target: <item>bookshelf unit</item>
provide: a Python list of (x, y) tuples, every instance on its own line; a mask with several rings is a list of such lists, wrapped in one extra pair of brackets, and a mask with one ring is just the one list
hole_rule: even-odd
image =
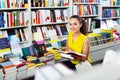
[[(101, 28), (102, 28), (103, 24), (104, 26), (103, 22), (106, 22), (108, 20), (112, 20), (116, 21), (120, 19), (120, 5), (119, 0), (114, 1), (114, 0), (113, 1), (115, 2), (112, 2), (112, 0), (111, 1), (109, 0), (103, 1), (105, 0), (102, 0), (98, 3), (100, 4), (98, 9), (99, 11), (99, 16), (95, 19), (96, 21), (96, 26), (100, 26), (98, 27)], [(107, 25), (109, 25), (108, 23)], [(119, 23), (118, 22), (118, 24), (119, 24)], [(99, 25), (97, 25), (97, 24), (98, 24)], [(104, 28), (104, 27), (103, 26), (103, 28)]]
[[(0, 22), (1, 26), (0, 24), (0, 35), (3, 37), (7, 37), (9, 40), (14, 37), (14, 39), (18, 39), (19, 41), (17, 42), (13, 41), (13, 42), (10, 41), (10, 44), (11, 48), (11, 52), (13, 52), (12, 49), (16, 49), (11, 46), (13, 46), (13, 44), (12, 45), (11, 43), (13, 43), (14, 43), (14, 45), (14, 47), (15, 45), (17, 49), (19, 45), (19, 48), (21, 48), (25, 46), (28, 46), (30, 43), (29, 39), (30, 40), (29, 38), (28, 40), (28, 32), (30, 32), (29, 29), (30, 21), (29, 17), (26, 16), (29, 16), (30, 11), (29, 11), (30, 9), (28, 8), (30, 8), (28, 4), (30, 3), (28, 1), (24, 1), (24, 2), (21, 0), (13, 2), (12, 0), (9, 2), (6, 1), (8, 0), (1, 0), (0, 3), (0, 20), (1, 18)], [(18, 51), (18, 52), (21, 53), (21, 50), (20, 52), (18, 48)]]
[[(114, 29), (114, 28), (116, 25), (114, 25), (114, 21), (115, 22), (117, 23), (117, 26), (119, 26), (120, 16), (119, 18), (120, 14), (119, 10), (120, 12), (120, 7), (119, 0), (116, 0), (116, 2), (110, 2), (113, 0), (101, 0), (99, 3), (98, 10), (99, 14), (98, 12), (99, 17), (98, 15), (97, 17), (93, 19), (95, 27), (97, 28), (95, 29), (106, 29), (110, 30)], [(113, 37), (114, 40), (111, 42), (107, 43), (94, 46), (90, 47), (90, 56), (92, 60), (92, 62), (95, 62), (103, 59), (105, 54), (106, 50), (113, 49), (111, 50), (116, 50), (119, 45), (120, 42), (116, 40), (117, 39)], [(98, 32), (99, 34), (99, 31)]]
[[(63, 38), (66, 37), (68, 30), (69, 30), (68, 25), (69, 18), (71, 14), (69, 14), (70, 12), (70, 4), (71, 0), (64, 0), (56, 1), (54, 0), (50, 2), (45, 1), (45, 3), (41, 3), (42, 5), (35, 6), (33, 2), (33, 5), (31, 7), (31, 28), (33, 36), (33, 43), (34, 41), (38, 41), (39, 40), (35, 40), (34, 37), (35, 37), (34, 34), (36, 33), (40, 34), (42, 33), (41, 39), (42, 38), (44, 38), (40, 41), (45, 41), (42, 43), (49, 44), (51, 39), (50, 38), (48, 31), (53, 30), (55, 30), (58, 38), (60, 42), (61, 41), (66, 39)], [(40, 18), (37, 17), (40, 16)], [(56, 37), (55, 34), (54, 37)], [(65, 28), (64, 30), (62, 29)], [(36, 30), (38, 31), (35, 31)], [(42, 31), (39, 31), (40, 30)]]

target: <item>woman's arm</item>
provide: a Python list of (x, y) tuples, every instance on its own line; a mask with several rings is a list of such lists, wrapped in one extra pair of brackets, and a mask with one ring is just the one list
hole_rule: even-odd
[(66, 40), (65, 52), (66, 51), (74, 51), (68, 47), (68, 41)]
[(89, 54), (90, 44), (89, 43), (89, 39), (87, 38), (84, 43), (83, 46), (83, 48), (82, 53), (86, 55), (87, 56), (83, 57), (82, 61), (88, 60), (87, 59)]

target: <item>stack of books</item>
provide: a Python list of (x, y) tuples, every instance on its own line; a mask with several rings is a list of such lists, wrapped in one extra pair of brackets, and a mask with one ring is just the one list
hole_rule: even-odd
[(9, 60), (16, 66), (17, 70), (16, 78), (18, 79), (25, 75), (26, 75), (27, 69), (26, 63), (25, 60), (20, 59), (18, 56), (12, 56), (14, 57), (10, 57)]
[(2, 68), (2, 66), (0, 66), (0, 80), (3, 80), (4, 76)]
[(7, 62), (0, 63), (0, 64), (3, 68), (4, 76), (4, 80), (15, 80), (16, 79), (17, 69), (15, 65), (11, 62), (9, 61), (5, 61)]
[(16, 75), (17, 79), (21, 78), (21, 77), (26, 75), (27, 71), (27, 65), (24, 63), (20, 63), (23, 65), (19, 67), (17, 67), (17, 77)]

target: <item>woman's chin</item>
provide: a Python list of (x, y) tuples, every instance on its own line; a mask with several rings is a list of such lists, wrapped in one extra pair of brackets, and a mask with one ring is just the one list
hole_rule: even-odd
[(73, 34), (77, 33), (75, 32), (77, 31), (72, 31)]

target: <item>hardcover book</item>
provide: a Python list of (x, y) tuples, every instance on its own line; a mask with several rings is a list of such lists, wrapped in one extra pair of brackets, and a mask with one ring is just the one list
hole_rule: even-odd
[(64, 51), (54, 50), (57, 52), (61, 53), (61, 57), (62, 57), (70, 59), (75, 59), (79, 60), (86, 56), (86, 55), (76, 52), (72, 51)]

